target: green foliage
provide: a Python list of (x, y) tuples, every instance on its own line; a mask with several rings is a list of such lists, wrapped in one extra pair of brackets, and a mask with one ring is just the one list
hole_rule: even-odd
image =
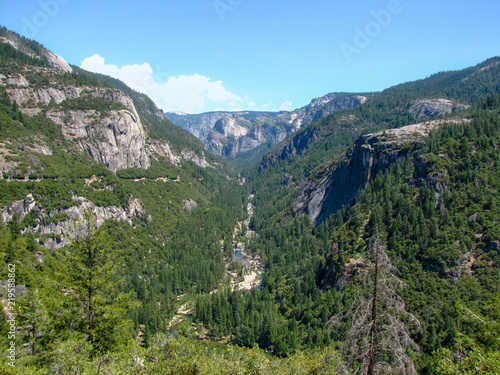
[(336, 352), (329, 348), (319, 351), (311, 351), (301, 352), (289, 358), (283, 359), (271, 358), (259, 349), (239, 349), (234, 347), (220, 348), (196, 344), (185, 339), (175, 339), (163, 336), (156, 336), (153, 340), (153, 344), (146, 354), (149, 363), (145, 365), (144, 374), (233, 374), (237, 373), (246, 374), (291, 374), (335, 374), (340, 368), (341, 363)]
[(123, 338), (127, 323), (123, 319), (127, 310), (137, 305), (131, 298), (131, 293), (123, 293), (123, 279), (116, 279), (115, 275), (120, 264), (117, 259), (117, 253), (111, 251), (111, 246), (102, 229), (97, 228), (96, 219), (90, 212), (85, 212), (84, 217), (84, 223), (75, 227), (77, 239), (73, 243), (71, 249), (66, 252), (69, 271), (68, 278), (64, 282), (70, 302), (67, 320), (72, 322), (75, 331), (85, 334), (90, 345), (90, 358), (116, 348)]
[[(489, 307), (500, 287), (499, 225), (500, 106), (497, 58), (465, 71), (441, 73), (425, 80), (397, 86), (371, 96), (368, 102), (354, 109), (337, 112), (301, 130), (266, 155), (259, 169), (242, 172), (250, 184), (240, 187), (227, 163), (212, 155), (204, 155), (203, 143), (166, 120), (151, 100), (114, 79), (75, 68), (70, 74), (48, 69), (42, 59), (34, 59), (2, 43), (0, 70), (5, 74), (23, 74), (33, 88), (75, 86), (124, 91), (133, 100), (152, 143), (159, 139), (167, 140), (177, 154), (193, 151), (199, 157), (204, 156), (215, 168), (202, 168), (189, 161), (177, 166), (160, 156), (148, 170), (126, 169), (114, 174), (79, 150), (46, 115), (51, 109), (102, 111), (125, 109), (118, 103), (84, 97), (42, 107), (38, 115), (29, 117), (7, 96), (6, 87), (0, 87), (0, 136), (3, 160), (11, 166), (0, 181), (0, 207), (5, 207), (31, 194), (37, 206), (28, 214), (0, 227), (0, 279), (6, 280), (6, 263), (16, 263), (18, 285), (25, 285), (28, 294), (19, 297), (19, 367), (13, 373), (176, 373), (222, 374), (227, 373), (341, 373), (342, 364), (332, 346), (341, 344), (349, 327), (345, 321), (329, 333), (324, 327), (329, 318), (351, 305), (358, 292), (363, 292), (362, 273), (367, 244), (376, 227), (387, 246), (388, 255), (408, 287), (400, 293), (410, 311), (422, 322), (423, 332), (411, 331), (412, 338), (423, 350), (416, 363), (421, 373), (470, 371), (474, 366), (492, 372), (498, 364), (494, 324), (486, 326), (465, 317), (461, 305), (488, 323), (498, 321), (498, 312)], [(359, 135), (421, 121), (408, 111), (414, 100), (443, 97), (472, 106), (469, 123), (447, 125), (432, 133), (417, 149), (411, 142), (403, 146), (412, 154), (373, 178), (352, 207), (344, 207), (315, 228), (307, 217), (290, 218), (288, 210), (306, 177), (320, 179), (319, 172), (345, 151)], [(46, 251), (29, 233), (39, 225), (62, 224), (71, 219), (70, 208), (82, 205), (82, 197), (95, 203), (97, 212), (122, 208), (128, 213), (130, 203), (139, 200), (146, 214), (132, 214), (130, 222), (109, 220), (100, 227), (108, 233), (109, 242), (103, 241), (101, 229), (61, 250)], [(259, 233), (248, 241), (247, 252), (259, 255), (266, 268), (261, 290), (231, 292), (222, 285), (225, 273), (224, 256), (230, 253), (236, 219), (244, 219), (247, 195), (253, 190), (255, 211), (250, 226)], [(222, 339), (245, 348), (209, 344), (164, 336), (175, 309), (173, 301), (182, 293), (196, 294), (195, 324), (206, 327), (210, 341)], [(25, 49), (41, 56), (45, 50), (40, 44), (18, 37)], [(89, 251), (103, 256), (93, 267), (89, 262)], [(126, 295), (143, 303), (139, 306), (125, 306)], [(36, 145), (47, 146), (52, 152), (32, 152)], [(185, 204), (194, 200), (197, 207), (189, 212)], [(5, 335), (0, 337), (1, 350), (6, 348)], [(100, 285), (88, 283), (90, 273)], [(58, 237), (51, 233), (38, 238)]]
[(232, 342), (239, 345), (250, 347), (257, 345), (275, 354), (283, 357), (293, 354), (298, 348), (298, 327), (295, 321), (287, 322), (276, 310), (273, 297), (266, 291), (261, 292), (254, 290), (233, 293), (226, 289), (210, 295), (199, 297), (196, 302), (196, 320), (209, 328), (211, 336), (215, 338), (225, 336), (232, 335)]
[[(415, 156), (403, 159), (391, 166), (387, 172), (374, 177), (352, 207), (346, 207), (315, 228), (304, 218), (292, 219), (285, 214), (303, 177), (306, 155), (276, 162), (253, 177), (256, 194), (255, 215), (251, 225), (260, 235), (249, 242), (251, 253), (258, 253), (267, 265), (262, 288), (272, 296), (280, 314), (286, 319), (295, 319), (298, 324), (299, 347), (322, 345), (324, 336), (314, 334), (314, 327), (323, 327), (329, 317), (352, 303), (353, 295), (361, 286), (358, 275), (362, 269), (355, 266), (355, 260), (362, 259), (370, 234), (378, 227), (394, 264), (402, 271), (401, 278), (409, 286), (401, 293), (409, 311), (422, 322), (423, 334), (412, 333), (415, 341), (422, 349), (422, 357), (416, 360), (416, 366), (424, 373), (434, 372), (431, 358), (436, 350), (453, 347), (456, 339), (456, 328), (468, 334), (484, 330), (472, 322), (458, 321), (459, 313), (454, 304), (459, 300), (489, 316), (496, 316), (484, 307), (493, 300), (500, 286), (499, 253), (488, 250), (500, 237), (496, 218), (500, 217), (498, 170), (500, 135), (498, 100), (493, 95), (478, 103), (470, 113), (472, 121), (464, 124), (449, 124), (433, 132), (421, 147), (413, 150)], [(230, 332), (242, 343), (241, 332), (246, 332), (249, 325), (245, 323)], [(347, 327), (340, 325), (329, 339), (341, 340)], [(286, 188), (281, 185), (285, 173), (294, 175), (295, 182)], [(348, 272), (347, 263), (354, 267)], [(230, 313), (228, 320), (236, 316)]]
[[(490, 96), (495, 97), (500, 86), (500, 71), (499, 58), (492, 58), (475, 67), (459, 71), (439, 73), (428, 78), (395, 86), (374, 95), (365, 103), (353, 109), (338, 111), (319, 120), (298, 131), (277, 145), (263, 159), (259, 167), (245, 173), (252, 188), (257, 193), (255, 198), (256, 214), (253, 223), (255, 230), (267, 226), (267, 220), (275, 221), (280, 214), (289, 207), (304, 180), (317, 167), (328, 163), (340, 156), (360, 135), (422, 122), (408, 110), (417, 99), (444, 98), (464, 104), (475, 104), (482, 103)], [(293, 176), (292, 183), (287, 186), (281, 186), (287, 174)], [(453, 113), (451, 117), (458, 116)]]
[(115, 101), (110, 100), (106, 100), (98, 98), (84, 97), (79, 97), (74, 99), (66, 99), (58, 105), (63, 109), (68, 110), (94, 110), (99, 112), (103, 112), (111, 110), (125, 110), (128, 108), (122, 104)]
[(131, 343), (119, 353), (110, 353), (90, 362), (86, 358), (89, 351), (89, 346), (82, 338), (77, 336), (67, 341), (58, 348), (51, 370), (57, 373), (76, 373), (84, 375), (99, 373), (112, 373), (117, 375), (138, 373), (143, 374), (180, 375), (199, 374), (211, 375), (232, 374), (310, 374), (333, 374), (340, 373), (342, 363), (337, 354), (332, 348), (326, 348), (322, 350), (300, 352), (289, 358), (283, 359), (277, 359), (256, 348), (250, 349), (243, 349), (231, 346), (225, 347), (210, 345), (180, 337), (176, 338), (158, 333), (151, 339), (152, 345), (146, 349), (140, 347), (135, 343)]
[(33, 57), (30, 56), (24, 53), (19, 51), (8, 43), (3, 43), (3, 41), (0, 45), (0, 67), (7, 61), (13, 61), (17, 63), (40, 67), (48, 67), (49, 65), (45, 60)]
[(500, 371), (500, 351), (486, 351), (470, 340), (465, 338), (458, 341), (453, 348), (440, 348), (435, 354), (434, 365), (436, 374), (449, 375), (462, 374), (466, 375), (479, 374), (498, 374)]

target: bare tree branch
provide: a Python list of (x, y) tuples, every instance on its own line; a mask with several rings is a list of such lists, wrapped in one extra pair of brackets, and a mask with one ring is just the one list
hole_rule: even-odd
[(417, 318), (406, 311), (406, 306), (402, 298), (396, 293), (407, 285), (395, 275), (400, 272), (392, 264), (387, 254), (385, 243), (376, 235), (370, 241), (365, 256), (365, 260), (369, 265), (369, 271), (365, 276), (365, 288), (362, 294), (359, 290), (351, 307), (331, 318), (327, 324), (331, 326), (337, 326), (351, 318), (351, 324), (342, 348), (343, 354), (349, 367), (357, 363), (355, 374), (407, 374), (411, 375), (417, 374), (412, 359), (408, 356), (408, 351), (419, 352), (419, 347), (410, 336), (408, 325), (412, 326), (416, 331), (421, 331), (421, 325)]

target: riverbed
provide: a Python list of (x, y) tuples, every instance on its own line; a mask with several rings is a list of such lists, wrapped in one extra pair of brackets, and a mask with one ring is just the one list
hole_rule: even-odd
[[(253, 257), (247, 253), (245, 242), (238, 242), (234, 241), (233, 259), (230, 261), (240, 261), (244, 268), (243, 277), (244, 281), (238, 281), (234, 274), (227, 272), (233, 279), (232, 286), (233, 284), (233, 290), (244, 289), (261, 288), (262, 281), (264, 274), (264, 267), (258, 255)], [(255, 195), (251, 194), (248, 198), (247, 212), (248, 216), (243, 222), (239, 222), (235, 230), (234, 239), (244, 226), (245, 229), (245, 237), (249, 238), (257, 234), (249, 228), (250, 223), (253, 212), (253, 206), (252, 201)]]

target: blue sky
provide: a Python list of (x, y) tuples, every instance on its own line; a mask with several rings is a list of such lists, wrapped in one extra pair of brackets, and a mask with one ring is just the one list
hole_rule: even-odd
[(215, 110), (291, 110), (308, 104), (311, 99), (332, 92), (361, 92), (378, 91), (397, 84), (426, 77), (439, 71), (463, 69), (500, 54), (500, 1), (493, 0), (223, 0), (0, 0), (0, 25), (40, 42), (72, 64), (120, 78), (137, 90), (148, 94), (162, 109), (197, 113)]

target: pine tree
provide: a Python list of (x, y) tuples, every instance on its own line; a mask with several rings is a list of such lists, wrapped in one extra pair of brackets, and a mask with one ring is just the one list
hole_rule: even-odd
[(76, 330), (85, 334), (91, 346), (90, 359), (115, 347), (120, 341), (128, 324), (123, 320), (128, 309), (137, 305), (132, 299), (130, 293), (124, 293), (120, 291), (120, 285), (124, 281), (115, 279), (118, 265), (116, 258), (117, 254), (113, 251), (103, 229), (97, 227), (96, 218), (91, 212), (85, 212), (83, 221), (79, 227), (75, 229), (76, 239), (67, 255), (69, 262), (69, 289), (75, 313), (74, 319)]
[(23, 306), (19, 314), (20, 323), (25, 327), (25, 341), (28, 345), (31, 351), (31, 355), (35, 355), (39, 350), (39, 348), (48, 342), (51, 328), (49, 321), (49, 315), (46, 306), (44, 306), (42, 299), (37, 288), (33, 288), (29, 290), (27, 295), (20, 301)]
[(411, 338), (407, 324), (412, 324), (418, 331), (422, 330), (420, 324), (414, 316), (406, 311), (405, 304), (396, 291), (404, 287), (404, 283), (394, 275), (398, 272), (392, 264), (386, 252), (386, 247), (380, 237), (376, 236), (371, 239), (364, 258), (369, 267), (364, 279), (365, 287), (356, 297), (350, 309), (332, 317), (329, 321), (330, 325), (336, 326), (351, 317), (351, 324), (342, 348), (348, 366), (357, 366), (356, 373), (371, 375), (376, 374), (417, 374), (412, 360), (407, 352), (409, 348), (416, 353), (420, 350)]

